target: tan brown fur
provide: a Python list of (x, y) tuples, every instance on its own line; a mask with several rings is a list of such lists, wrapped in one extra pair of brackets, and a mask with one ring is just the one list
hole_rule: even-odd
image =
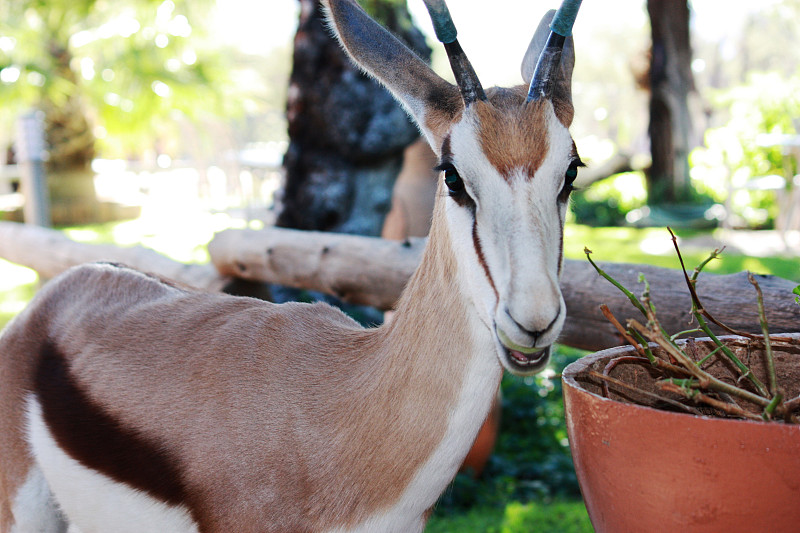
[(439, 155), (439, 149), (453, 124), (461, 120), (464, 109), (463, 101), (456, 87), (451, 86), (446, 90), (440, 91), (440, 99), (441, 105), (428, 109), (424, 117), (424, 125), (434, 138), (431, 145), (436, 153)]
[(533, 177), (543, 161), (548, 149), (546, 112), (551, 104), (559, 121), (566, 127), (571, 123), (574, 111), (571, 103), (558, 100), (549, 101), (543, 100), (526, 102), (527, 87), (519, 86), (509, 89), (494, 87), (487, 91), (488, 101), (475, 102), (475, 109), (478, 117), (480, 142), (484, 153), (489, 161), (506, 179), (510, 179), (515, 170), (521, 170), (527, 177)]
[(489, 102), (476, 102), (475, 107), (479, 123), (479, 136), (483, 152), (489, 161), (508, 181), (516, 170), (521, 170), (525, 176), (532, 177), (543, 161), (548, 149), (546, 114), (549, 103), (543, 100), (525, 104), (525, 87), (519, 87), (515, 89), (504, 89), (494, 88), (487, 92)]
[(571, 97), (571, 87), (568, 85), (564, 86), (560, 85), (555, 88), (555, 94), (551, 101), (554, 109), (554, 113), (562, 125), (566, 128), (570, 127), (574, 118), (574, 108)]
[[(36, 349), (37, 337), (30, 331), (13, 331), (11, 324), (5, 332), (0, 345), (0, 417), (1, 422), (0, 433), (0, 532), (8, 532), (12, 524), (12, 504), (17, 491), (26, 480), (32, 461), (26, 442), (22, 437), (25, 421), (25, 394), (31, 384), (35, 359), (27, 355)], [(31, 331), (37, 329), (38, 318), (32, 315), (29, 322)], [(23, 318), (17, 318), (18, 323)]]

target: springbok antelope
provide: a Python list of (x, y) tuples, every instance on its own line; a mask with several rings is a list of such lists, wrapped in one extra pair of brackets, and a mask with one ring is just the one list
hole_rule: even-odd
[(445, 81), (374, 21), (352, 0), (328, 0), (329, 19), (344, 48), (362, 68), (386, 85), (409, 111), (440, 159), (441, 180), (428, 247), (389, 324), (365, 330), (339, 311), (324, 304), (272, 303), (196, 291), (114, 264), (77, 266), (46, 285), (0, 337), (0, 531), (5, 532), (57, 532), (73, 526), (83, 533), (168, 532), (421, 532), (429, 510), (454, 476), (490, 408), (504, 367), (514, 374), (531, 374), (543, 368), (566, 316), (559, 286), (565, 206), (580, 162), (568, 130), (573, 117), (570, 83), (574, 57), (570, 35), (577, 6), (544, 17), (523, 60), (522, 73), (529, 86), (484, 91), (455, 37), (455, 31), (442, 0), (430, 0), (431, 13), (454, 69), (457, 87)]

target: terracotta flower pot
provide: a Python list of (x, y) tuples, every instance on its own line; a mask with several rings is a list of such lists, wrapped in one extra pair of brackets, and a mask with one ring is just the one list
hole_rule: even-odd
[[(655, 532), (800, 532), (800, 425), (715, 418), (660, 410), (603, 397), (598, 379), (586, 375), (589, 368), (601, 373), (610, 358), (635, 354), (629, 346), (597, 352), (571, 364), (563, 372), (565, 411), (570, 445), (580, 486), (592, 524), (598, 533)], [(800, 373), (800, 334), (790, 334), (790, 342), (773, 344), (779, 378)], [(625, 381), (632, 365), (648, 371), (640, 365), (620, 364), (610, 374)], [(741, 353), (749, 353), (746, 338), (727, 337), (726, 343), (736, 345)], [(783, 381), (787, 399), (798, 396), (799, 384)], [(710, 341), (696, 343), (707, 351)], [(643, 382), (653, 377), (633, 377)], [(758, 375), (761, 368), (752, 368)]]

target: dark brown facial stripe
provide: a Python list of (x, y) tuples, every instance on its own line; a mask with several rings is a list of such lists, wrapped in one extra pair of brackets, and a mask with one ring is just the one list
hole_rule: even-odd
[(177, 505), (186, 503), (186, 490), (181, 481), (180, 472), (167, 453), (138, 433), (126, 428), (106, 412), (83, 390), (71, 375), (67, 362), (56, 346), (48, 340), (42, 348), (35, 378), (35, 392), (41, 405), (44, 421), (58, 444), (68, 455), (86, 467), (97, 471), (110, 478), (140, 490), (168, 504)]
[(477, 219), (474, 212), (473, 215), (473, 220), (472, 237), (474, 246), (478, 260), (495, 294), (497, 301), (499, 301), (499, 294), (495, 285), (483, 253), (482, 247), (477, 230)]
[(559, 242), (558, 261), (558, 275), (560, 279), (563, 266), (563, 249), (564, 241), (563, 243), (564, 235), (564, 222), (561, 216), (561, 211), (559, 211), (559, 237), (558, 244)]

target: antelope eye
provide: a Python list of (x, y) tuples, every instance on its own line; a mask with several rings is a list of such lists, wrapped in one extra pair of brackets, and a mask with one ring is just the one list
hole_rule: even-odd
[(577, 177), (578, 173), (578, 168), (579, 164), (574, 160), (570, 165), (565, 174), (565, 182), (571, 185)]
[(559, 196), (561, 200), (565, 201), (574, 188), (573, 184), (578, 174), (578, 168), (584, 165), (578, 160), (573, 160), (565, 173), (565, 179), (564, 184)]
[(458, 194), (464, 191), (464, 184), (456, 169), (452, 165), (448, 165), (444, 170), (444, 180), (447, 187), (451, 194)]

